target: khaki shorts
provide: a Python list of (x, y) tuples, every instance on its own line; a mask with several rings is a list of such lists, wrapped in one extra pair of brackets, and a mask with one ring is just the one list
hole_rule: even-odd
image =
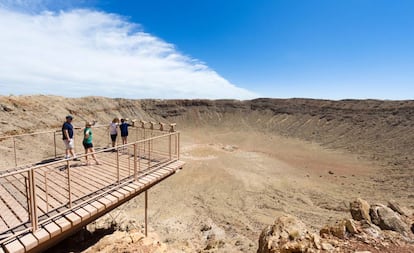
[(70, 139), (68, 143), (66, 140), (63, 140), (63, 141), (65, 145), (66, 149), (74, 149), (74, 140), (72, 139)]

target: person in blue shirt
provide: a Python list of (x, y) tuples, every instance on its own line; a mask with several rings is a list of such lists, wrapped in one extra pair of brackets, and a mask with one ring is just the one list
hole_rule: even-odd
[(128, 123), (127, 123), (125, 119), (121, 119), (121, 124), (119, 126), (121, 134), (122, 142), (123, 145), (127, 144), (128, 131), (128, 127), (134, 125), (132, 125)]
[(73, 140), (74, 133), (74, 129), (72, 125), (73, 116), (69, 115), (67, 117), (66, 115), (66, 120), (63, 125), (62, 128), (62, 138), (65, 145), (65, 159), (69, 159), (71, 154), (74, 159), (74, 160), (79, 161), (79, 160), (80, 159), (76, 158), (76, 154), (74, 150), (74, 138)]

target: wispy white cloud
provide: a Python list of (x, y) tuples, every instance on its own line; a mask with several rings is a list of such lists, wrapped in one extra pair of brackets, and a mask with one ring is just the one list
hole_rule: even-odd
[(45, 2), (41, 0), (25, 1), (16, 1), (0, 0), (0, 94), (53, 94), (74, 97), (94, 95), (99, 96), (134, 98), (229, 98), (246, 99), (256, 97), (254, 93), (236, 86), (232, 84), (202, 62), (184, 55), (177, 51), (174, 46), (150, 34), (144, 32), (138, 24), (134, 24), (117, 15), (85, 9), (74, 9), (66, 11), (29, 13), (23, 10), (33, 10), (43, 6)]

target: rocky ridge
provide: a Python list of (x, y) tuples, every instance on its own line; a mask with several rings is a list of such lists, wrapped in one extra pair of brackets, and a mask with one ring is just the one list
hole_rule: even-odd
[(277, 218), (273, 224), (265, 228), (260, 235), (258, 253), (295, 253), (338, 252), (363, 253), (390, 252), (414, 252), (414, 213), (407, 210), (394, 201), (390, 201), (387, 206), (380, 204), (371, 205), (365, 200), (359, 198), (350, 204), (350, 212), (353, 217), (337, 221), (334, 225), (326, 225), (320, 230), (319, 234), (311, 233), (306, 227), (306, 225), (295, 217), (290, 215), (285, 215)]

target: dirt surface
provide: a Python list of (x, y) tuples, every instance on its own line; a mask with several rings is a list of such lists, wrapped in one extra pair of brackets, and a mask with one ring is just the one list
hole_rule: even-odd
[[(360, 196), (372, 203), (385, 203), (392, 198), (409, 209), (414, 210), (414, 101), (392, 101), (358, 100), (335, 101), (296, 99), (287, 100), (263, 99), (249, 101), (167, 100), (134, 100), (94, 98), (70, 99), (59, 97), (34, 96), (30, 97), (0, 97), (0, 136), (61, 127), (65, 114), (72, 113), (75, 117), (74, 124), (82, 125), (84, 121), (79, 119), (95, 119), (106, 124), (114, 117), (125, 117), (166, 122), (177, 122), (182, 138), (181, 159), (187, 163), (183, 170), (149, 191), (149, 205), (150, 231), (158, 234), (162, 243), (166, 244), (169, 252), (256, 252), (259, 234), (265, 225), (272, 224), (276, 216), (286, 213), (296, 216), (317, 232), (323, 225), (349, 216), (349, 202)], [(138, 197), (113, 212), (113, 218), (119, 212), (139, 224), (143, 223), (143, 197)], [(2, 148), (2, 166), (6, 167), (14, 164), (8, 149)], [(29, 146), (38, 144), (28, 142)]]

